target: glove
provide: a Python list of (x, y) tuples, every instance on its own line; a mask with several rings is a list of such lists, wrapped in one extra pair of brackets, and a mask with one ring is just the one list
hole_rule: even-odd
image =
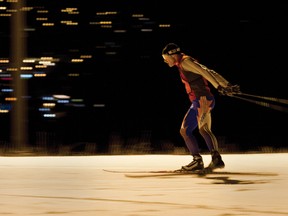
[(239, 94), (241, 93), (240, 88), (240, 86), (238, 85), (234, 85), (228, 84), (227, 87), (225, 87), (219, 86), (218, 89), (217, 89), (220, 95), (231, 96), (235, 94)]

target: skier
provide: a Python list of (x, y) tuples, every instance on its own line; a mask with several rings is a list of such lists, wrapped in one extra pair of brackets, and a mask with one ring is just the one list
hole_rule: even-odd
[(240, 89), (239, 85), (232, 85), (224, 78), (221, 75), (201, 64), (194, 58), (182, 52), (179, 46), (174, 43), (168, 43), (161, 52), (165, 63), (170, 67), (176, 66), (179, 71), (180, 77), (184, 85), (189, 98), (191, 102), (191, 105), (183, 119), (182, 124), (180, 129), (180, 133), (193, 159), (188, 165), (182, 166), (181, 170), (195, 171), (204, 169), (204, 165), (197, 141), (193, 133), (197, 126), (201, 135), (204, 139), (209, 150), (211, 152), (212, 160), (207, 168), (213, 170), (217, 168), (224, 168), (225, 165), (219, 152), (217, 139), (211, 130), (211, 111), (214, 107), (215, 103), (215, 99), (209, 88), (208, 83), (211, 83), (215, 89), (217, 89), (220, 95), (231, 95), (240, 93)]

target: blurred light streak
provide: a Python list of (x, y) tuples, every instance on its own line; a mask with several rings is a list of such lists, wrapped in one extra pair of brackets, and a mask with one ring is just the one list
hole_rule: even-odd
[(80, 58), (89, 59), (93, 58), (92, 57), (92, 55), (81, 55)]
[(12, 77), (1, 77), (0, 79), (4, 81), (9, 81), (13, 80)]
[(76, 107), (86, 107), (86, 105), (84, 104), (74, 104), (71, 106)]
[(25, 59), (24, 58), (23, 63), (35, 63), (37, 61), (34, 59)]
[(42, 72), (34, 72), (34, 77), (46, 77), (46, 73)]
[(96, 15), (100, 16), (107, 15), (115, 15), (118, 13), (115, 11), (108, 11), (104, 12), (96, 12)]
[(48, 13), (50, 11), (46, 10), (37, 10), (37, 13)]
[(11, 14), (5, 14), (1, 13), (0, 16), (4, 17), (8, 17), (9, 16), (10, 18)]
[(36, 31), (36, 29), (34, 28), (26, 28), (23, 30), (28, 31)]
[(31, 74), (21, 74), (20, 77), (24, 79), (29, 79), (33, 77), (33, 75)]
[(141, 29), (141, 32), (152, 32), (154, 30), (152, 29)]
[(17, 98), (15, 97), (7, 97), (6, 96), (5, 101), (17, 101)]
[(22, 7), (22, 9), (21, 10), (26, 12), (29, 11), (33, 10), (33, 7)]
[(4, 88), (0, 90), (3, 92), (13, 92), (13, 89), (9, 88), (10, 89), (4, 89)]
[(112, 25), (102, 25), (99, 27), (104, 28), (112, 28)]
[(169, 24), (159, 24), (159, 28), (170, 28), (172, 26)]
[(127, 31), (123, 29), (117, 29), (119, 30), (114, 30), (114, 33), (126, 33)]
[(70, 99), (70, 96), (66, 95), (53, 95), (54, 98), (59, 99)]
[(137, 18), (144, 17), (144, 14), (132, 14), (132, 17)]
[(52, 27), (56, 24), (52, 23), (42, 23), (42, 27), (43, 26), (51, 27), (52, 25)]
[(143, 17), (142, 17), (137, 18), (141, 21), (149, 21), (151, 19)]
[(19, 69), (24, 70), (33, 70), (33, 67), (22, 67)]
[(11, 67), (6, 69), (8, 70), (6, 71), (17, 72), (18, 69), (13, 67), (14, 68)]
[(64, 8), (66, 9), (62, 9), (61, 12), (71, 14), (79, 14), (78, 8)]
[(71, 102), (83, 102), (83, 99), (71, 99)]
[(69, 103), (69, 100), (66, 100), (61, 99), (57, 100), (57, 103), (61, 103), (62, 104), (67, 103), (65, 104)]
[(35, 65), (35, 68), (47, 68), (47, 65)]
[(55, 118), (56, 116), (56, 114), (43, 114), (43, 117), (48, 118)]
[(71, 59), (71, 62), (74, 63), (80, 63), (84, 61), (83, 59)]
[(55, 63), (54, 63), (50, 61), (39, 61), (39, 65), (40, 64), (48, 66), (55, 66)]
[(71, 77), (77, 77), (81, 75), (78, 73), (72, 73), (74, 74), (71, 73), (67, 75)]
[(38, 21), (47, 21), (49, 19), (45, 17), (39, 17), (35, 19)]
[(61, 24), (72, 25), (78, 25), (78, 22), (74, 22), (70, 20), (68, 21), (61, 21)]
[(100, 107), (105, 107), (105, 104), (95, 104), (92, 106), (97, 108)]
[(0, 59), (0, 63), (9, 63), (9, 59)]
[(43, 107), (55, 107), (57, 105), (54, 103), (43, 103)]
[(0, 74), (0, 77), (11, 77), (11, 74)]
[(52, 109), (48, 108), (42, 108), (44, 107), (37, 109), (42, 112), (48, 112)]
[(53, 58), (54, 57), (48, 56), (44, 56), (39, 59), (44, 60), (48, 60), (52, 61), (53, 60), (58, 60)]
[[(0, 104), (0, 108), (1, 110), (5, 110), (6, 111), (11, 110), (12, 105), (10, 104)], [(6, 112), (5, 111), (5, 113), (6, 113)]]
[(42, 97), (42, 100), (50, 100), (48, 101), (54, 100), (54, 97), (50, 96), (46, 96)]

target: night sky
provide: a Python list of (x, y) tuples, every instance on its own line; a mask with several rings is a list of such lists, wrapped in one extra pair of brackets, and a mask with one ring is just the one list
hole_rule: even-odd
[[(283, 3), (250, 3), (243, 1), (234, 1), (230, 3), (191, 2), (171, 3), (164, 1), (88, 1), (64, 0), (60, 1), (40, 0), (26, 1), (27, 6), (49, 10), (49, 21), (54, 22), (56, 26), (49, 28), (41, 26), (41, 22), (35, 20), (37, 9), (27, 12), (27, 26), (36, 30), (27, 32), (27, 56), (32, 57), (51, 55), (61, 60), (44, 80), (29, 80), (29, 93), (32, 97), (30, 111), (31, 130), (56, 128), (63, 134), (75, 135), (65, 137), (65, 142), (70, 143), (83, 141), (108, 143), (110, 133), (117, 133), (124, 138), (142, 135), (143, 131), (148, 131), (155, 143), (161, 140), (170, 140), (178, 146), (184, 146), (179, 131), (182, 119), (190, 104), (176, 68), (169, 68), (163, 61), (161, 54), (163, 47), (170, 42), (178, 44), (186, 54), (193, 56), (203, 64), (221, 74), (233, 84), (238, 84), (245, 93), (270, 97), (287, 98), (286, 81), (287, 38), (288, 10)], [(213, 122), (212, 127), (217, 137), (226, 137), (230, 143), (240, 143), (245, 150), (249, 144), (259, 146), (272, 145), (285, 146), (288, 142), (285, 123), (288, 119), (288, 113), (275, 110), (237, 99), (218, 95), (217, 91), (211, 87), (216, 99), (216, 106), (213, 112)], [(34, 113), (38, 97), (56, 93), (68, 94), (75, 98), (83, 98), (86, 105), (84, 109), (64, 108), (67, 117), (49, 122), (51, 127)], [(1, 26), (6, 26), (0, 30), (1, 46), (0, 59), (9, 57), (10, 32), (9, 17), (0, 17)], [(96, 13), (101, 11), (117, 11), (118, 15), (109, 17), (113, 22), (112, 29), (102, 29), (88, 24), (97, 21)], [(68, 60), (81, 54), (88, 54), (94, 57), (80, 65), (71, 65)], [(78, 8), (79, 14), (74, 16), (60, 14), (62, 8)], [(78, 26), (62, 26), (59, 21), (69, 19), (79, 22)], [(68, 79), (66, 74), (73, 71), (82, 74), (78, 79)], [(146, 20), (140, 21), (131, 17), (132, 14), (144, 14)], [(105, 104), (105, 108), (101, 109), (92, 108), (92, 104)], [(116, 29), (125, 29), (126, 33), (120, 34), (112, 31)], [(159, 28), (159, 24), (171, 24), (170, 28)], [(140, 30), (144, 28), (154, 30), (146, 32)]]

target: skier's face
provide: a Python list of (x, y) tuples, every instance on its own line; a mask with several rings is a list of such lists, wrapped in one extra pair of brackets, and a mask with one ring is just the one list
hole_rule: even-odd
[(173, 67), (175, 64), (175, 60), (172, 55), (163, 54), (162, 56), (164, 60), (164, 62), (168, 64), (169, 67)]

